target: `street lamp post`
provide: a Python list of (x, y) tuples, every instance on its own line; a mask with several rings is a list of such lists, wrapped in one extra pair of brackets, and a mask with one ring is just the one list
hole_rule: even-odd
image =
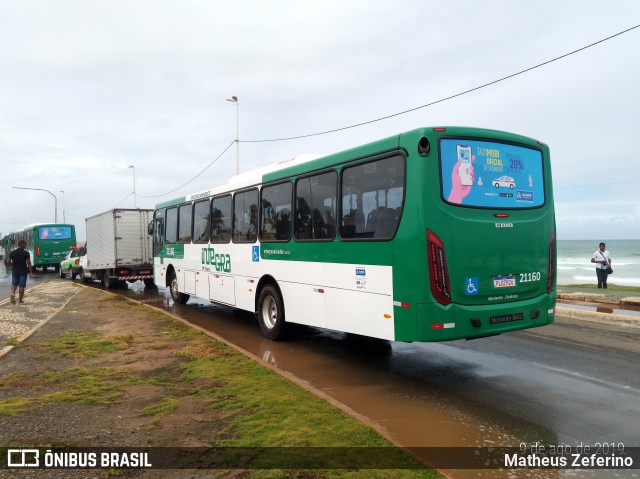
[(65, 194), (63, 190), (59, 191), (62, 193), (63, 197), (63, 223), (67, 224), (66, 223), (66, 216), (65, 212), (66, 206), (65, 198)]
[(129, 165), (131, 166), (127, 167), (133, 169), (133, 193), (134, 205), (134, 209), (137, 209), (136, 196), (136, 185), (135, 172), (135, 168), (133, 165)]
[(236, 137), (235, 141), (236, 145), (236, 175), (240, 174), (239, 173), (239, 101), (237, 96), (233, 96), (226, 100), (236, 104)]
[(52, 196), (54, 197), (54, 213), (55, 223), (57, 223), (57, 197), (52, 193), (49, 190), (37, 188), (17, 187), (12, 187), (15, 189), (31, 190), (40, 191), (44, 191), (48, 193)]

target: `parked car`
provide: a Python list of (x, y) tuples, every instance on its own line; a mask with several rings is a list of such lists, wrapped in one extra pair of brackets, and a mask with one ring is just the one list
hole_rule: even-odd
[(493, 185), (497, 188), (502, 187), (506, 187), (512, 189), (515, 187), (515, 180), (511, 177), (507, 176), (503, 176), (501, 177), (493, 180)]
[(83, 248), (78, 248), (70, 251), (60, 263), (59, 272), (60, 278), (65, 278), (69, 274), (72, 280), (75, 280), (80, 270), (80, 259), (83, 253)]

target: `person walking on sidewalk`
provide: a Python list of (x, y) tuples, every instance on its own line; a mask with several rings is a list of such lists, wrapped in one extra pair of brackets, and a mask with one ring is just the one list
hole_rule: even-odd
[(18, 241), (18, 248), (11, 252), (9, 256), (9, 264), (12, 264), (12, 273), (11, 300), (11, 304), (16, 304), (15, 292), (18, 288), (19, 296), (19, 304), (25, 303), (23, 301), (27, 280), (27, 276), (32, 280), (32, 264), (30, 258), (30, 253), (25, 248), (27, 243), (23, 240)]
[(598, 288), (607, 288), (607, 278), (611, 271), (611, 258), (609, 252), (605, 248), (606, 244), (602, 241), (599, 245), (599, 249), (594, 253), (591, 259), (591, 262), (596, 264), (596, 271), (598, 283)]

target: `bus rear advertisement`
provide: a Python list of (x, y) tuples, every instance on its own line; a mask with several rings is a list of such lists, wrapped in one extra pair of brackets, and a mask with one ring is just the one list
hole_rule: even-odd
[(499, 131), (461, 127), (438, 127), (417, 129), (325, 157), (300, 157), (234, 177), (229, 184), (157, 205), (149, 231), (154, 243), (154, 282), (160, 287), (169, 287), (173, 302), (184, 303), (192, 296), (257, 313), (262, 333), (270, 339), (281, 339), (286, 333), (290, 322), (395, 341), (438, 341), (479, 338), (548, 324), (554, 320), (556, 297), (556, 237), (549, 149), (545, 144), (527, 137)]

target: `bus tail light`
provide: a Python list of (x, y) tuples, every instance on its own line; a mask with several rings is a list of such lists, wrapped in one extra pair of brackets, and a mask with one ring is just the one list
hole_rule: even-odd
[(35, 255), (38, 257), (42, 256), (41, 255), (41, 250), (39, 246), (37, 244), (35, 250)]
[(441, 304), (446, 306), (451, 303), (451, 294), (446, 257), (444, 246), (440, 238), (428, 229), (426, 230), (427, 240), (430, 286), (432, 295)]
[(556, 268), (555, 266), (556, 262), (555, 239), (555, 232), (552, 232), (549, 242), (548, 261), (547, 291), (547, 293), (551, 293), (553, 289), (555, 282)]

